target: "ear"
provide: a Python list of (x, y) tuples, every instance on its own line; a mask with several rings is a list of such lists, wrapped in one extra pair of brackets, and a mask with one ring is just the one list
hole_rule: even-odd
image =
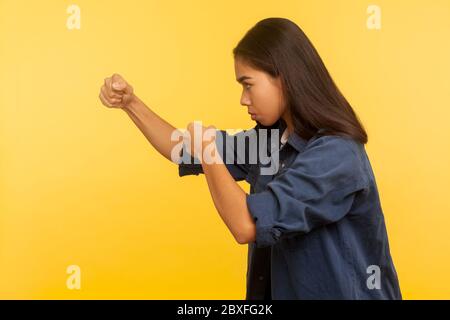
[(279, 89), (282, 89), (283, 85), (283, 83), (282, 79), (280, 75), (278, 75), (278, 76), (274, 78), (274, 80), (276, 84)]

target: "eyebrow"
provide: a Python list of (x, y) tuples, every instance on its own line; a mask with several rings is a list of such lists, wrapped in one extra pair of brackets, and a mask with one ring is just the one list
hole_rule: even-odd
[(247, 76), (241, 76), (241, 77), (237, 79), (237, 82), (241, 83), (245, 80), (249, 79), (253, 79), (251, 77)]

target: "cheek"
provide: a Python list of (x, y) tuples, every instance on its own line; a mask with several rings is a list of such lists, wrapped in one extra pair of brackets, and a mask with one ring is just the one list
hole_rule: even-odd
[(278, 117), (282, 112), (282, 106), (278, 89), (271, 87), (264, 87), (259, 90), (254, 92), (252, 100), (255, 107), (262, 113), (270, 117)]

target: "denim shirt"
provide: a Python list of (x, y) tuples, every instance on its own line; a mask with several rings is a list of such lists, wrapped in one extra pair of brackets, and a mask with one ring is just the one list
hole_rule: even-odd
[[(247, 206), (256, 226), (256, 240), (248, 244), (246, 300), (276, 299), (402, 299), (397, 275), (390, 252), (386, 228), (375, 179), (364, 145), (349, 138), (333, 135), (320, 135), (321, 129), (317, 135), (307, 141), (295, 133), (290, 134), (286, 143), (282, 147), (279, 138), (274, 149), (273, 139), (267, 139), (267, 145), (262, 144), (273, 161), (276, 150), (279, 163), (277, 171), (272, 174), (261, 174), (263, 169), (274, 163), (264, 163), (259, 156), (259, 148), (256, 163), (249, 161), (253, 151), (246, 143), (245, 162), (236, 153), (236, 140), (233, 149), (223, 143), (218, 145), (220, 154), (230, 173), (236, 181), (246, 180), (250, 185), (250, 193), (246, 197)], [(253, 129), (242, 131), (232, 136), (221, 130), (217, 131), (219, 140), (238, 138), (242, 134), (255, 133), (259, 144), (260, 129), (277, 129), (280, 137), (286, 128), (286, 122), (280, 118), (274, 125), (267, 127), (258, 123)], [(179, 165), (179, 176), (204, 173), (201, 166), (183, 147), (184, 157)], [(233, 162), (225, 161), (227, 154), (233, 153)]]

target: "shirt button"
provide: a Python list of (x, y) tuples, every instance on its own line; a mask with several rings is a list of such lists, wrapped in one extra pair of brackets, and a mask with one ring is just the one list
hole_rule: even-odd
[(263, 276), (259, 276), (259, 280), (263, 280), (265, 278)]

